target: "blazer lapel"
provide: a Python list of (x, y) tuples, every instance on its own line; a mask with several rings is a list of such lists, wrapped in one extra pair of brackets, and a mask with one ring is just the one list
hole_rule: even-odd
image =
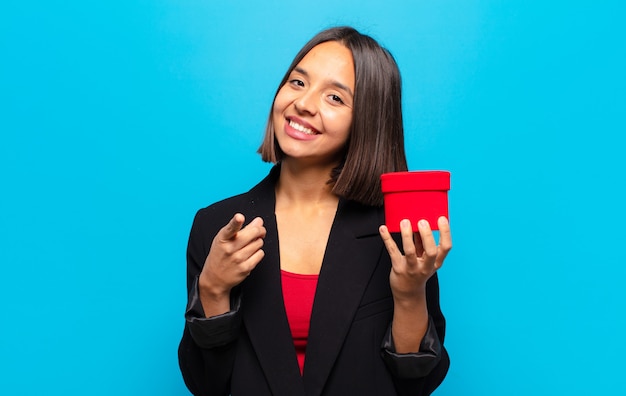
[(382, 220), (378, 211), (347, 201), (341, 200), (328, 242), (315, 297), (308, 340), (303, 380), (308, 396), (320, 395), (344, 341), (365, 289), (383, 251), (383, 245), (378, 234), (378, 228)]
[(250, 211), (245, 214), (248, 222), (257, 216), (262, 217), (267, 231), (263, 248), (265, 256), (242, 286), (242, 307), (243, 321), (272, 393), (276, 395), (304, 396), (304, 388), (297, 361), (291, 334), (284, 307), (280, 277), (278, 235), (275, 214), (275, 194), (273, 177), (277, 177), (274, 167), (270, 176), (249, 192)]

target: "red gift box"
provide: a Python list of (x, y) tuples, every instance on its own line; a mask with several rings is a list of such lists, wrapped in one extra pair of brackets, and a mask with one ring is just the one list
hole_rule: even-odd
[(441, 216), (448, 218), (448, 192), (450, 188), (450, 172), (444, 171), (411, 171), (388, 173), (381, 175), (381, 185), (384, 198), (385, 222), (390, 232), (400, 232), (400, 221), (404, 219), (410, 219), (414, 231), (417, 231), (417, 222), (422, 219), (428, 220), (432, 230), (438, 230), (437, 220)]

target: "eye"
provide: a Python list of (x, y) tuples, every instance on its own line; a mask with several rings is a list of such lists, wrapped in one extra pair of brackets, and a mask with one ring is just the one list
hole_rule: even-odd
[(304, 82), (300, 80), (296, 79), (291, 79), (290, 81), (289, 79), (289, 84), (299, 87), (304, 87)]
[(341, 97), (335, 94), (332, 94), (328, 96), (329, 100), (330, 100), (334, 103), (340, 104), (344, 104), (344, 102)]

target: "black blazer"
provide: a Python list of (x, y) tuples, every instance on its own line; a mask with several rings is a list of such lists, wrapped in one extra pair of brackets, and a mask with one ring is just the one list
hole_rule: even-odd
[[(180, 368), (188, 388), (196, 395), (275, 395), (279, 396), (428, 395), (441, 383), (449, 368), (449, 358), (443, 346), (445, 321), (439, 307), (438, 283), (436, 273), (427, 284), (428, 306), (431, 322), (418, 354), (395, 354), (390, 333), (393, 303), (389, 282), (390, 259), (377, 230), (384, 221), (383, 209), (341, 200), (330, 234), (318, 282), (311, 319), (304, 371), (301, 377), (284, 307), (281, 285), (274, 188), (280, 170), (274, 166), (269, 176), (247, 193), (219, 202), (199, 211), (196, 215), (189, 238), (187, 276), (189, 295), (185, 329), (179, 348)], [(233, 291), (231, 312), (209, 319), (205, 318), (197, 293), (197, 280), (214, 237), (236, 212), (244, 213), (247, 222), (258, 216), (263, 218), (267, 232), (263, 248), (265, 256), (248, 278)]]

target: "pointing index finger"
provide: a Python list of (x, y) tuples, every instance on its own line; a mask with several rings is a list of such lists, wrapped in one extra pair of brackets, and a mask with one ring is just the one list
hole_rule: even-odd
[(222, 230), (222, 239), (227, 240), (234, 238), (241, 229), (245, 219), (244, 215), (240, 213), (236, 213), (226, 226)]

